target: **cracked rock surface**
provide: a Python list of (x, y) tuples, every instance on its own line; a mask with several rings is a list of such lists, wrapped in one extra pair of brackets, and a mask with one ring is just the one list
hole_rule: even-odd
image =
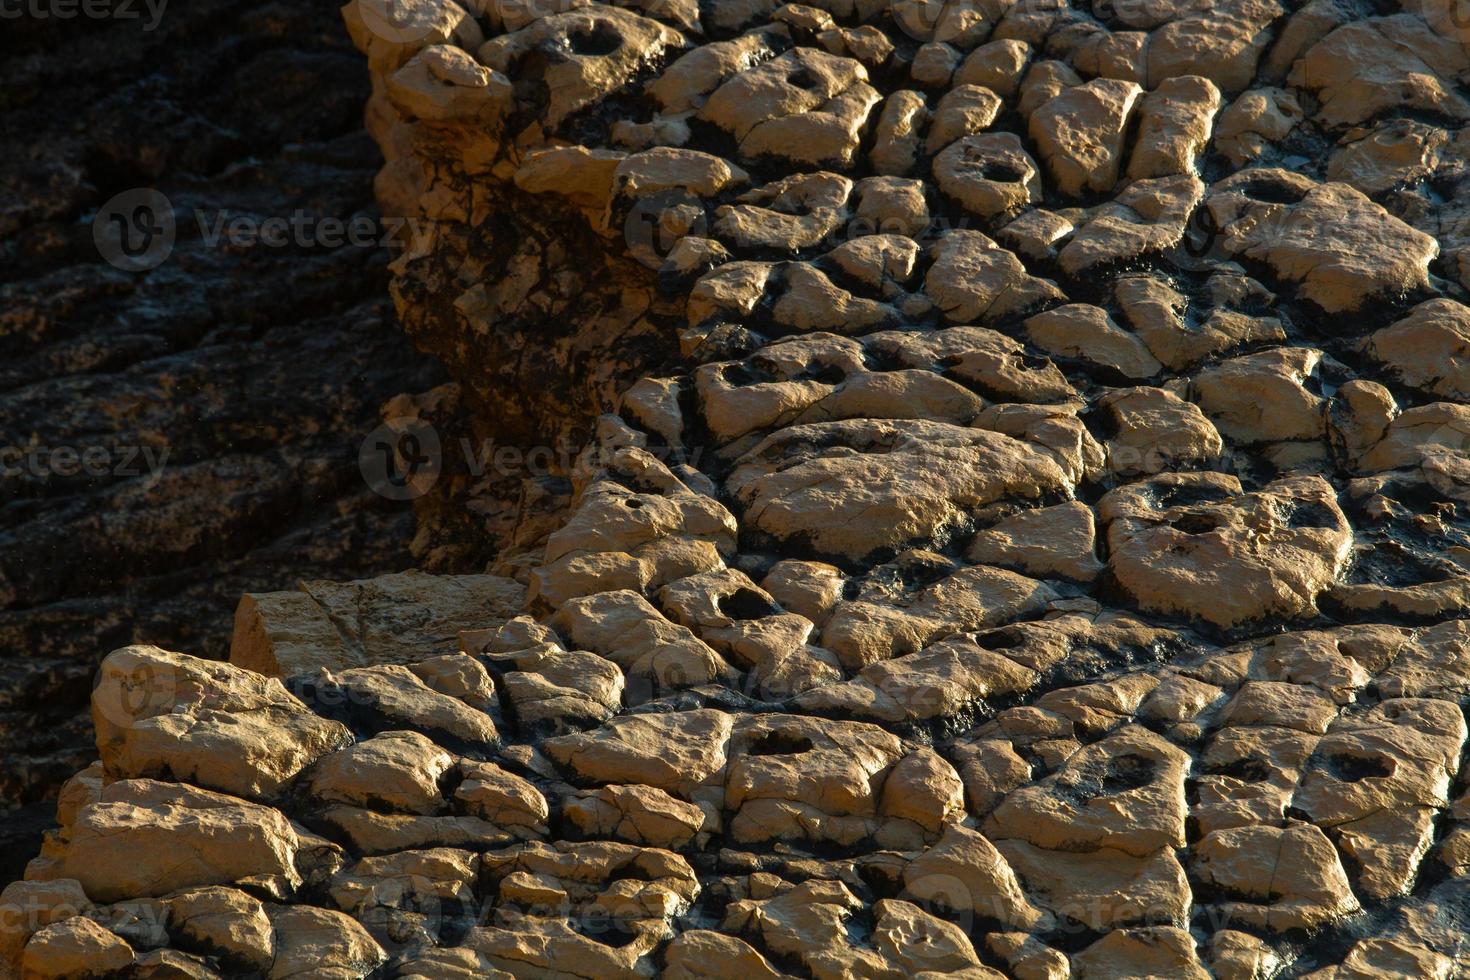
[[(454, 0), (352, 0), (343, 12), (375, 81), (367, 119), (385, 155), (378, 196), (431, 229), (394, 266), (393, 294), (408, 333), (445, 362), (470, 407), (515, 427), (587, 430), (576, 466), (526, 483), (519, 527), (486, 576), (381, 580), (246, 597), (229, 665), (136, 645), (109, 655), (93, 702), (102, 759), (67, 783), (46, 849), (2, 896), (32, 914), (0, 923), (0, 955), (20, 976), (513, 977), (1451, 977), (1470, 972), (1470, 774), (1464, 765), (1470, 683), (1470, 407), (1463, 405), (1470, 277), (1463, 226), (1470, 43), (1435, 4), (1387, 8), (1258, 0), (1107, 6), (942, 2), (457, 4)], [(484, 380), (509, 361), (520, 379), (561, 378), (520, 400)]]

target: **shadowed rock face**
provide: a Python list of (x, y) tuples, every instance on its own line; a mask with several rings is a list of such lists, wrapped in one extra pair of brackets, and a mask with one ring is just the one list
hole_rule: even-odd
[[(1470, 690), (1469, 409), (1455, 400), (1462, 377), (1461, 83), (1470, 59), (1443, 11), (1427, 6), (1390, 15), (1260, 1), (1069, 8), (921, 2), (518, 4), (353, 0), (342, 13), (374, 79), (367, 122), (387, 161), (375, 185), (386, 210), (420, 219), (422, 232), (392, 266), (392, 293), (406, 331), (445, 363), (482, 431), (584, 441), (577, 463), (527, 481), (494, 575), (249, 596), (229, 666), (135, 645), (109, 655), (93, 702), (103, 759), (68, 782), (46, 848), (6, 895), (39, 913), (0, 937), (0, 952), (41, 976), (83, 963), (208, 976), (270, 962), (270, 976), (808, 976), (1451, 976), (1464, 971), (1470, 817), (1462, 764)], [(420, 545), (449, 549), (471, 495), (421, 510)], [(445, 394), (399, 403), (430, 420)], [(165, 838), (188, 860), (158, 860)]]
[[(201, 210), (210, 231), (219, 217), (371, 216), (374, 149), (361, 130), (361, 104), (370, 89), (335, 12), (208, 2), (166, 11), (153, 32), (142, 4), (136, 21), (5, 19), (0, 124), (0, 308), (0, 443), (7, 451), (0, 506), (0, 787), (2, 805), (31, 804), (49, 814), (58, 785), (93, 756), (86, 703), (100, 654), (122, 643), (145, 641), (220, 658), (229, 651), (229, 615), (242, 592), (288, 587), (297, 579), (375, 574), (406, 566), (412, 525), (407, 510), (368, 493), (357, 471), (357, 445), (376, 423), (379, 404), (405, 389), (428, 387), (441, 378), (430, 361), (416, 357), (392, 323), (383, 250), (367, 248), (229, 248), (204, 242), (193, 212)], [(93, 242), (92, 214), (115, 194), (145, 184), (168, 194), (178, 213), (179, 241), (169, 260), (150, 272), (125, 272), (103, 262)], [(17, 877), (34, 840), (7, 851), (0, 877)], [(16, 447), (44, 450), (34, 466), (11, 454)], [(21, 812), (0, 822), (19, 831), (31, 821)], [(51, 459), (55, 449), (85, 457)]]

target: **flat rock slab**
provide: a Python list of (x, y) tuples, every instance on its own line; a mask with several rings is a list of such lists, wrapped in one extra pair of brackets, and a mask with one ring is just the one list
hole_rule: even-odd
[(287, 677), (318, 668), (340, 669), (377, 665), (417, 663), (431, 656), (459, 652), (458, 632), (499, 626), (521, 612), (525, 588), (511, 579), (488, 575), (436, 576), (416, 571), (351, 582), (304, 581), (296, 591), (245, 594), (237, 608), (230, 663), (270, 676)]

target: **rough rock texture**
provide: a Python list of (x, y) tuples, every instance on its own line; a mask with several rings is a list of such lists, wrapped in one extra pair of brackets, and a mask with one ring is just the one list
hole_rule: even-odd
[[(1470, 406), (1459, 404), (1465, 158), (1459, 150), (1467, 53), (1438, 10), (1373, 11), (1257, 0), (1095, 7), (943, 3), (458, 5), (452, 0), (351, 0), (344, 16), (374, 75), (368, 118), (387, 158), (378, 193), (431, 228), (395, 266), (394, 294), (408, 330), (445, 359), (474, 411), (503, 411), (508, 431), (604, 406), (575, 465), (525, 486), (521, 523), (492, 571), (526, 587), (518, 609), (430, 602), (423, 618), (365, 615), (350, 666), (334, 629), (272, 677), (139, 647), (113, 655), (97, 700), (134, 705), (98, 733), (103, 759), (63, 789), (56, 832), (11, 896), (37, 914), (0, 934), (9, 962), (157, 970), (185, 961), (201, 977), (266, 962), (278, 976), (1070, 977), (1452, 976), (1470, 970), (1470, 794), (1463, 765), (1470, 684)], [(528, 378), (563, 371), (554, 393), (517, 400), (483, 376), (514, 353)], [(425, 521), (426, 536), (449, 532), (452, 504)], [(125, 664), (165, 683), (129, 687)]]
[[(388, 250), (350, 246), (237, 247), (204, 241), (220, 221), (241, 218), (372, 220), (375, 153), (360, 118), (370, 88), (335, 11), (324, 7), (206, 1), (170, 7), (156, 23), (143, 7), (134, 18), (6, 16), (0, 35), (0, 144), (0, 321), (0, 443), (5, 455), (0, 528), (0, 881), (19, 875), (65, 778), (93, 757), (86, 700), (98, 662), (112, 648), (140, 642), (221, 658), (230, 645), (229, 615), (243, 593), (289, 587), (299, 579), (352, 578), (398, 570), (411, 563), (411, 510), (370, 493), (358, 472), (357, 449), (389, 397), (442, 383), (443, 373), (402, 339), (386, 297)], [(104, 263), (93, 243), (93, 214), (113, 195), (142, 185), (159, 188), (178, 211), (178, 238), (170, 260), (150, 272), (128, 273)], [(33, 468), (13, 452), (32, 448), (46, 453)]]

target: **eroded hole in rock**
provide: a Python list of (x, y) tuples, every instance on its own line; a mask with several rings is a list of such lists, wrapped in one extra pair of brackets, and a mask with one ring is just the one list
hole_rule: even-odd
[(1266, 761), (1254, 758), (1245, 758), (1226, 763), (1210, 765), (1205, 771), (1211, 775), (1227, 776), (1252, 783), (1267, 781), (1274, 771)]
[(720, 599), (718, 605), (721, 612), (735, 620), (752, 620), (778, 615), (781, 611), (779, 607), (756, 591), (749, 589), (742, 589)]
[(1367, 778), (1379, 778), (1393, 776), (1397, 767), (1394, 760), (1378, 757), (1368, 757), (1346, 753), (1333, 753), (1321, 760), (1323, 769), (1343, 782), (1354, 783)]
[(1152, 782), (1158, 766), (1155, 761), (1141, 756), (1126, 754), (1101, 762), (1095, 762), (1065, 773), (1058, 783), (1058, 787), (1077, 800), (1084, 802), (1103, 796), (1109, 796), (1147, 786)]
[(799, 755), (813, 750), (814, 744), (809, 738), (780, 731), (773, 731), (763, 735), (752, 743), (746, 753), (753, 756), (772, 756)]
[(1249, 197), (1262, 202), (1289, 205), (1298, 203), (1306, 196), (1306, 192), (1289, 186), (1284, 183), (1263, 179), (1248, 181), (1241, 187), (1241, 191)]
[(610, 24), (600, 23), (592, 27), (579, 27), (568, 33), (567, 38), (570, 49), (577, 55), (591, 57), (600, 57), (610, 55), (617, 51), (623, 46), (624, 40)]
[(986, 180), (1010, 183), (1025, 180), (1025, 173), (1011, 165), (996, 161), (987, 161), (980, 167), (980, 176)]
[(1227, 526), (1228, 522), (1223, 516), (1212, 513), (1187, 513), (1170, 522), (1172, 527), (1187, 534), (1194, 535), (1205, 534)]

